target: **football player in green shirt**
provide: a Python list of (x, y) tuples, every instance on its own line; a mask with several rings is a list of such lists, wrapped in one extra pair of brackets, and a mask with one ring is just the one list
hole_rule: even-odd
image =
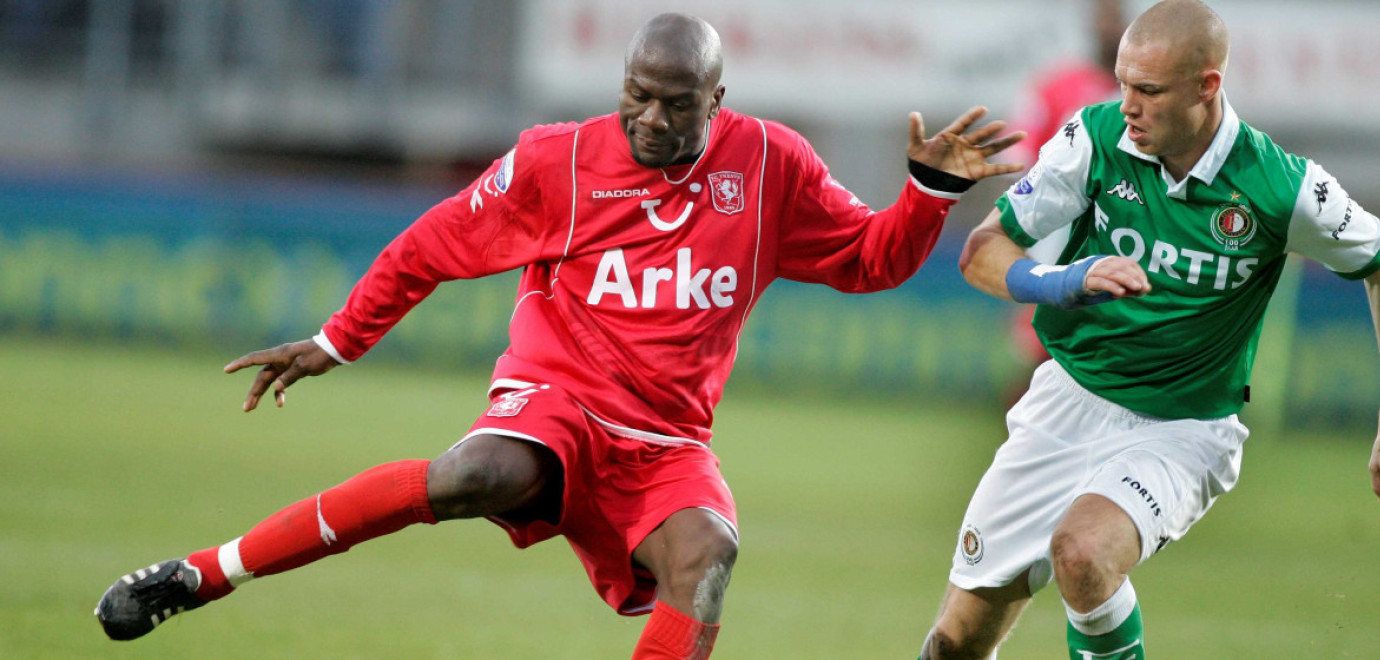
[[(1380, 298), (1380, 221), (1353, 201), (1332, 176), (1312, 161), (1289, 154), (1237, 117), (1222, 91), (1230, 40), (1221, 18), (1199, 0), (1166, 0), (1137, 17), (1123, 36), (1115, 69), (1124, 100), (1084, 108), (1042, 148), (1037, 164), (997, 202), (997, 209), (970, 235), (959, 264), (970, 284), (998, 298), (1040, 304), (1033, 325), (1053, 359), (1037, 369), (1028, 394), (1007, 414), (1009, 436), (974, 493), (960, 531), (944, 602), (920, 658), (989, 658), (1036, 591), (1054, 580), (1066, 606), (1070, 660), (1146, 658), (1140, 609), (1127, 572), (1179, 538), (1237, 481), (1246, 429), (1235, 416), (1245, 401), (1262, 316), (1291, 251), (1313, 259), (1345, 278), (1364, 279), (1374, 317)], [(1067, 225), (1072, 236), (1055, 267), (1027, 259), (1023, 249)], [(1372, 488), (1380, 494), (1380, 439), (1370, 458)]]

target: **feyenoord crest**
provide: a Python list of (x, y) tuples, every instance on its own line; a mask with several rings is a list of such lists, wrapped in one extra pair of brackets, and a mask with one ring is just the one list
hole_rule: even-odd
[(974, 565), (980, 562), (983, 558), (984, 548), (981, 535), (977, 528), (972, 525), (967, 525), (962, 530), (960, 536), (960, 551), (967, 564)]
[(1211, 224), (1211, 231), (1215, 240), (1224, 246), (1225, 250), (1236, 250), (1246, 245), (1253, 237), (1257, 228), (1257, 224), (1248, 207), (1238, 204), (1233, 204), (1222, 207), (1214, 214)]
[(503, 398), (493, 404), (486, 414), (492, 417), (512, 417), (519, 414), (528, 401), (527, 399), (519, 397), (511, 397), (507, 398)]
[(744, 210), (743, 183), (743, 174), (736, 172), (721, 171), (709, 174), (708, 180), (714, 207), (722, 213), (730, 215)]

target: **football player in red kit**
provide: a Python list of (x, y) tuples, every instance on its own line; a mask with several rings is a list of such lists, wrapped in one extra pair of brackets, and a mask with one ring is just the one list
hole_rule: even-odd
[(316, 337), (249, 354), (227, 365), (226, 372), (262, 365), (243, 406), (252, 411), (270, 388), (280, 407), (288, 385), (359, 358), (440, 283), (523, 268), (507, 350), (499, 357), (489, 393), (492, 404), (461, 440), (434, 460), (406, 460), (380, 465), (274, 514), (235, 540), (128, 574), (108, 589), (95, 611), (110, 638), (133, 640), (169, 617), (227, 595), (249, 579), (290, 570), (415, 523), (484, 516), (504, 527), (519, 548), (559, 535), (566, 537), (604, 601), (624, 615), (651, 613), (633, 658), (704, 658), (712, 647), (737, 546), (735, 505), (710, 448), (712, 412), (722, 393), (746, 318), (768, 284), (778, 278), (823, 283), (848, 293), (894, 288), (913, 274), (930, 253), (948, 210), (974, 180), (1019, 169), (987, 158), (1020, 140), (999, 122), (972, 129), (984, 110), (975, 107), (928, 141), (918, 114), (912, 114), (908, 149), (910, 178), (893, 206), (874, 213), (835, 181), (807, 142), (785, 126), (724, 110), (719, 38), (710, 25), (689, 15), (663, 14), (643, 25), (627, 49), (619, 111), (583, 122), (535, 127), (521, 134), (516, 146), (464, 191), (432, 208), (388, 245)]

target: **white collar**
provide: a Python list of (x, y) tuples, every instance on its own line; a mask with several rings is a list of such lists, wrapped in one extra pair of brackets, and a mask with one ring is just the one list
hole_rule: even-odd
[(712, 119), (707, 119), (705, 129), (706, 139), (705, 146), (685, 174), (679, 179), (673, 180), (667, 172), (665, 167), (659, 168), (661, 171), (666, 182), (673, 185), (678, 185), (688, 180), (709, 150), (713, 138), (712, 123)]
[[(1212, 142), (1204, 153), (1182, 181), (1175, 182), (1165, 169), (1161, 167), (1162, 177), (1168, 187), (1168, 192), (1171, 197), (1182, 198), (1188, 177), (1196, 178), (1210, 186), (1223, 166), (1234, 145), (1240, 130), (1240, 119), (1223, 93), (1223, 113), (1221, 122)], [(1129, 129), (1125, 129), (1117, 145), (1118, 149), (1140, 159), (1162, 165), (1160, 158), (1140, 152), (1133, 141), (1129, 138)]]

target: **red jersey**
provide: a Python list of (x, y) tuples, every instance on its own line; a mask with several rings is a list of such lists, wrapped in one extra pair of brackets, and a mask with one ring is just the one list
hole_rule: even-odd
[(663, 435), (709, 443), (713, 409), (721, 397), (749, 311), (775, 278), (822, 283), (849, 293), (894, 288), (912, 275), (930, 253), (956, 195), (926, 190), (913, 177), (892, 207), (874, 213), (838, 183), (804, 138), (784, 126), (724, 110), (710, 122), (705, 150), (694, 164), (651, 169), (634, 161), (616, 114), (593, 118), (582, 123), (540, 126), (521, 133), (517, 146), (459, 194), (432, 208), (389, 244), (324, 327), (317, 340), (347, 362), (358, 358), (442, 281), (483, 276), (524, 267), (509, 332), (511, 345), (496, 362), (494, 385), (551, 381), (565, 387), (599, 423), (626, 434)]
[(1119, 84), (1111, 72), (1092, 63), (1070, 62), (1055, 68), (1041, 77), (1022, 102), (1012, 123), (1013, 129), (1026, 131), (1029, 137), (1011, 148), (1010, 159), (1032, 164), (1038, 159), (1038, 150), (1061, 130), (1064, 125), (1083, 107), (1112, 100), (1119, 96)]

